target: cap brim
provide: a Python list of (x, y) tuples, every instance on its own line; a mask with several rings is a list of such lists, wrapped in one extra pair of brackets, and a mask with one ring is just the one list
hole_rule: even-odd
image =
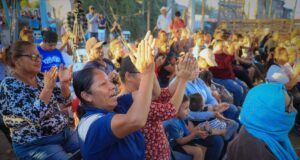
[(104, 42), (98, 42), (90, 49), (96, 49), (103, 46)]
[(211, 60), (208, 60), (206, 59), (207, 62), (210, 67), (214, 67), (218, 66), (216, 62)]

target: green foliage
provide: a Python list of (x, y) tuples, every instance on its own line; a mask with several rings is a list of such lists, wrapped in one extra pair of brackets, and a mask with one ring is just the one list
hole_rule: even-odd
[(20, 4), (21, 8), (29, 7), (29, 5), (28, 0), (21, 0)]
[[(106, 12), (107, 16), (110, 21), (118, 20), (123, 30), (129, 30), (131, 33), (131, 39), (134, 40), (140, 37), (143, 37), (146, 32), (147, 28), (147, 0), (86, 0), (82, 1), (83, 3), (83, 7), (87, 13), (89, 5), (93, 5), (96, 11), (100, 13)], [(150, 12), (150, 29), (153, 30), (156, 24), (157, 18), (160, 14), (159, 10), (161, 6), (166, 5), (166, 0), (151, 0), (150, 7), (151, 7)]]

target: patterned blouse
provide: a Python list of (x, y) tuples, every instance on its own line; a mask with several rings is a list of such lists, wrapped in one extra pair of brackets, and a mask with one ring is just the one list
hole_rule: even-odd
[(46, 136), (53, 135), (61, 132), (65, 128), (67, 127), (69, 120), (64, 114), (59, 111), (59, 104), (64, 105), (70, 103), (70, 98), (65, 98), (62, 96), (60, 88), (55, 87), (48, 105), (45, 104), (39, 97), (44, 85), (42, 76), (37, 76), (38, 83), (37, 88), (31, 86), (22, 82), (14, 77), (9, 76), (4, 79), (3, 80), (0, 87), (0, 114), (2, 114), (5, 125), (10, 129), (13, 143), (21, 144), (25, 144)]
[(176, 115), (176, 110), (174, 106), (169, 102), (171, 98), (171, 94), (167, 88), (166, 89), (162, 89), (161, 92), (160, 97), (154, 101), (151, 102), (149, 115), (148, 116), (147, 122), (144, 128), (142, 128), (142, 132), (143, 132), (145, 138), (146, 148), (146, 160), (169, 160), (170, 158), (170, 152), (169, 143), (166, 137), (162, 124), (163, 121), (174, 118)]

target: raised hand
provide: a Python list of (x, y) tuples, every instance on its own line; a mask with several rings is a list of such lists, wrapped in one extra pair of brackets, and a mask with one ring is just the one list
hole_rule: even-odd
[(154, 47), (155, 43), (156, 40), (152, 36), (150, 31), (148, 31), (145, 37), (139, 44), (137, 50), (134, 50), (131, 46), (127, 46), (129, 47), (131, 51), (129, 54), (130, 57), (132, 62), (139, 71), (139, 72), (144, 73), (153, 72), (154, 70), (154, 55), (155, 51)]
[(56, 79), (58, 74), (58, 70), (56, 66), (52, 67), (48, 72), (44, 72), (44, 88), (48, 90), (51, 90), (52, 91), (56, 84)]
[(58, 75), (59, 75), (59, 79), (61, 83), (65, 83), (69, 84), (72, 78), (73, 66), (72, 64), (68, 69), (66, 68), (64, 68), (64, 67), (61, 63), (60, 67)]
[(158, 68), (162, 66), (165, 62), (166, 60), (166, 56), (160, 56), (156, 59), (155, 63)]
[(227, 103), (219, 103), (221, 104), (217, 104), (215, 107), (214, 105), (213, 109), (216, 113), (217, 112), (221, 113), (225, 111), (229, 108), (229, 104)]
[(192, 78), (193, 74), (197, 69), (197, 63), (195, 59), (192, 54), (190, 54), (188, 53), (184, 55), (183, 58), (181, 58), (180, 57), (179, 62), (176, 66), (176, 75), (178, 78), (182, 78), (186, 80), (190, 80)]

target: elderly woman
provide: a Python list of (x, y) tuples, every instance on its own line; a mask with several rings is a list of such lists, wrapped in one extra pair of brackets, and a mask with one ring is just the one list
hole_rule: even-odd
[[(12, 71), (12, 75), (7, 77), (2, 81), (0, 89), (0, 113), (3, 117), (5, 125), (10, 128), (12, 139), (13, 148), (18, 158), (23, 159), (69, 159), (68, 153), (74, 152), (79, 149), (77, 135), (73, 130), (68, 127), (69, 121), (68, 117), (60, 111), (60, 106), (68, 104), (70, 101), (70, 95), (69, 86), (71, 78), (71, 70), (64, 69), (61, 64), (59, 71), (56, 67), (51, 68), (47, 73), (46, 71), (43, 75), (39, 74), (41, 67), (41, 57), (34, 44), (23, 41), (19, 41), (14, 43), (11, 47), (6, 50), (5, 57), (5, 61)], [(56, 81), (58, 75), (61, 87), (60, 88), (56, 87)]]
[(288, 53), (286, 49), (282, 47), (277, 47), (275, 50), (274, 58), (274, 62), (269, 68), (267, 72), (266, 79), (268, 82), (279, 83), (284, 84), (287, 89), (290, 90), (295, 86), (298, 81), (299, 73), (300, 75), (300, 70), (292, 70), (291, 67), (286, 67), (285, 65), (289, 62), (289, 58)]
[(82, 111), (80, 122), (78, 129), (81, 152), (84, 159), (143, 159), (145, 155), (145, 147), (144, 138), (140, 130), (146, 123), (151, 102), (153, 85), (148, 84), (153, 84), (154, 76), (155, 76), (153, 59), (152, 54), (154, 53), (149, 44), (154, 44), (152, 36), (149, 36), (149, 31), (144, 40), (141, 42), (135, 55), (131, 55), (135, 66), (141, 74), (141, 82), (134, 101), (131, 106), (131, 101), (128, 96), (122, 96), (117, 98), (114, 85), (109, 81), (107, 76), (103, 71), (93, 68), (88, 68), (78, 72), (74, 76), (73, 84), (76, 96), (79, 98), (82, 104), (78, 109)]
[[(247, 160), (253, 159), (262, 160), (268, 159), (269, 160), (277, 159), (284, 160), (282, 159), (296, 160), (298, 158), (289, 139), (288, 135), (293, 126), (297, 112), (293, 106), (293, 99), (287, 92), (283, 84), (276, 84), (262, 84), (255, 87), (249, 92), (246, 98), (241, 112), (240, 119), (243, 126), (239, 134), (228, 147), (227, 152), (227, 159), (234, 160), (242, 159)], [(273, 125), (275, 121), (276, 125)]]

